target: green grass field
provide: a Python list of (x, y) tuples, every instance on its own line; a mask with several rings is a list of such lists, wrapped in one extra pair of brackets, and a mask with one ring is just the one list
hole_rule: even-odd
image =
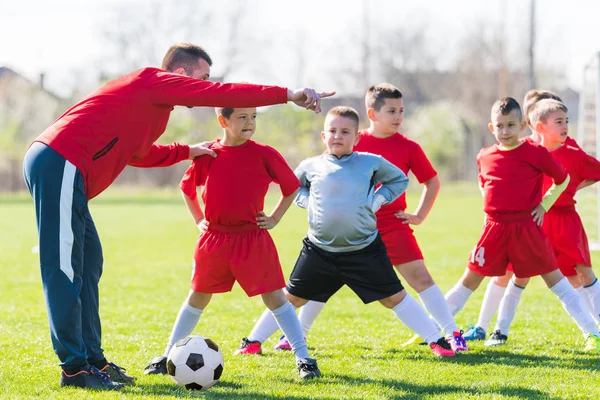
[[(353, 293), (345, 288), (332, 298), (307, 339), (311, 353), (318, 359), (324, 378), (308, 382), (299, 382), (291, 353), (274, 353), (275, 336), (263, 345), (263, 356), (235, 357), (233, 353), (241, 338), (247, 335), (264, 307), (259, 297), (249, 299), (237, 285), (231, 293), (214, 296), (194, 333), (212, 338), (221, 346), (225, 359), (225, 369), (220, 382), (207, 392), (192, 392), (178, 387), (167, 377), (145, 376), (141, 372), (151, 358), (162, 353), (176, 314), (188, 291), (193, 250), (197, 232), (177, 191), (136, 195), (110, 191), (91, 203), (91, 209), (103, 242), (105, 261), (103, 278), (100, 285), (104, 348), (108, 358), (138, 377), (138, 383), (119, 393), (105, 393), (59, 388), (59, 367), (51, 346), (40, 278), (38, 256), (31, 251), (37, 243), (33, 206), (26, 196), (0, 198), (0, 219), (4, 228), (0, 232), (0, 398), (105, 399), (119, 398), (152, 399), (191, 398), (224, 399), (518, 399), (600, 398), (600, 356), (584, 353), (582, 335), (554, 296), (539, 279), (534, 280), (524, 294), (511, 333), (509, 345), (485, 350), (481, 342), (471, 344), (471, 351), (451, 359), (436, 359), (425, 345), (406, 348), (399, 346), (412, 335), (390, 311), (377, 304), (364, 306)], [(443, 189), (429, 218), (416, 232), (432, 274), (444, 292), (451, 288), (463, 272), (468, 254), (478, 237), (482, 222), (481, 198), (474, 185)], [(306, 229), (305, 211), (292, 207), (280, 225), (272, 231), (286, 274), (290, 273)], [(485, 282), (456, 319), (460, 327), (475, 322), (484, 291)], [(417, 204), (419, 193), (410, 193), (409, 204)]]

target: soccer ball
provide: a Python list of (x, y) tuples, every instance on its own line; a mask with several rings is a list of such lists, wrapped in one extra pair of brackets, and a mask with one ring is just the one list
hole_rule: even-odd
[(199, 390), (204, 390), (209, 388), (215, 384), (222, 375), (224, 364), (222, 353), (217, 344), (210, 339), (200, 336), (189, 336), (177, 341), (169, 353), (167, 361), (167, 372), (175, 383), (188, 389)]

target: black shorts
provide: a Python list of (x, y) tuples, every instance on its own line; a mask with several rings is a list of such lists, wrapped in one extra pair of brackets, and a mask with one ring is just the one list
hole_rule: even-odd
[(379, 234), (374, 242), (360, 250), (348, 252), (331, 252), (321, 249), (304, 237), (303, 246), (292, 272), (286, 288), (289, 293), (297, 297), (321, 302), (325, 302), (345, 284), (353, 290), (365, 304), (389, 297), (404, 289), (387, 254), (385, 246)]

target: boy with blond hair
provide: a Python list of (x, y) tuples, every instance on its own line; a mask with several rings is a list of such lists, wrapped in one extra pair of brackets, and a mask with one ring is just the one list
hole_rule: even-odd
[[(321, 376), (316, 361), (310, 358), (294, 307), (287, 301), (283, 289), (285, 283), (276, 248), (268, 231), (276, 226), (293, 201), (298, 191), (300, 183), (281, 155), (273, 148), (250, 140), (256, 129), (256, 108), (217, 108), (218, 120), (223, 130), (223, 138), (212, 143), (211, 148), (218, 156), (196, 158), (186, 172), (180, 184), (186, 204), (201, 232), (195, 249), (193, 275), (189, 295), (179, 311), (163, 356), (153, 359), (145, 370), (145, 374), (167, 374), (166, 361), (171, 349), (177, 341), (191, 334), (213, 294), (231, 291), (236, 280), (248, 296), (260, 295), (280, 327), (289, 336), (301, 379)], [(263, 212), (264, 198), (272, 181), (280, 185), (282, 196), (272, 212), (268, 215)], [(197, 187), (202, 187), (202, 196), (205, 209), (201, 209), (197, 196)]]
[[(377, 227), (376, 212), (384, 205), (393, 203), (406, 189), (408, 179), (403, 171), (379, 155), (352, 151), (362, 137), (358, 133), (359, 116), (354, 109), (347, 107), (336, 107), (328, 112), (322, 137), (327, 149), (326, 154), (304, 160), (295, 171), (302, 185), (296, 202), (299, 206), (308, 209), (309, 221), (309, 232), (303, 243), (303, 247), (287, 285), (288, 298), (297, 308), (311, 300), (324, 303), (344, 285), (348, 285), (365, 303), (377, 301), (392, 311), (405, 325), (425, 339), (434, 353), (439, 356), (453, 356), (454, 352), (449, 344), (439, 333), (437, 328), (417, 302), (405, 291), (395, 272)], [(247, 351), (245, 343), (252, 343), (254, 348), (260, 350), (260, 342), (254, 338), (254, 329), (239, 349), (237, 354), (253, 354), (259, 351)]]
[[(499, 143), (482, 150), (478, 155), (479, 181), (484, 197), (484, 209), (486, 219), (480, 239), (472, 252), (463, 277), (446, 295), (446, 299), (454, 315), (462, 309), (473, 292), (486, 276), (503, 276), (510, 262), (517, 278), (527, 278), (540, 275), (584, 334), (588, 335), (587, 349), (600, 341), (600, 334), (586, 308), (583, 300), (560, 271), (552, 248), (541, 227), (546, 213), (569, 184), (569, 176), (565, 170), (550, 154), (545, 148), (518, 139), (525, 125), (519, 104), (512, 97), (499, 99), (492, 107), (490, 129)], [(544, 174), (547, 178), (548, 189), (543, 196)]]

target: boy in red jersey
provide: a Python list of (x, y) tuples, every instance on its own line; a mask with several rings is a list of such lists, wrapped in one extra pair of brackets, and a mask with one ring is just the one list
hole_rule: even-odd
[[(286, 299), (284, 292), (285, 282), (275, 246), (268, 230), (276, 226), (293, 201), (301, 183), (281, 155), (273, 148), (250, 140), (255, 130), (256, 108), (217, 108), (219, 122), (224, 130), (223, 138), (213, 143), (210, 148), (217, 153), (217, 157), (198, 157), (186, 172), (180, 185), (188, 209), (202, 232), (198, 239), (194, 256), (194, 269), (190, 292), (179, 312), (163, 356), (155, 358), (145, 370), (146, 374), (167, 374), (166, 361), (170, 350), (177, 341), (191, 334), (205, 308), (209, 303), (213, 293), (229, 292), (236, 280), (248, 296), (260, 295), (280, 327), (291, 339), (291, 345), (297, 360), (297, 367), (302, 378), (320, 377), (320, 373), (315, 360), (310, 358), (294, 308)], [(272, 212), (268, 216), (263, 212), (264, 198), (272, 181), (280, 184), (282, 196)], [(203, 213), (198, 201), (196, 188), (201, 186), (205, 209)]]
[[(417, 293), (425, 308), (442, 331), (455, 352), (467, 351), (468, 348), (449, 310), (443, 294), (431, 276), (424, 262), (423, 256), (410, 225), (420, 225), (428, 215), (434, 203), (440, 188), (440, 181), (435, 170), (419, 144), (398, 133), (403, 121), (404, 106), (402, 94), (398, 88), (388, 83), (372, 85), (367, 91), (365, 97), (365, 104), (371, 127), (360, 132), (360, 140), (355, 147), (355, 151), (368, 152), (382, 156), (407, 174), (412, 171), (419, 182), (424, 185), (422, 197), (413, 215), (405, 211), (407, 207), (405, 193), (392, 203), (385, 205), (376, 213), (378, 229), (386, 246), (387, 252), (393, 264), (403, 278)], [(302, 307), (299, 316), (305, 336), (326, 303), (311, 301)], [(282, 337), (275, 349), (284, 350), (289, 349), (286, 339)], [(407, 344), (424, 342), (417, 334)]]
[[(560, 271), (551, 246), (541, 227), (546, 212), (569, 184), (569, 176), (562, 166), (543, 147), (519, 140), (519, 135), (525, 127), (520, 107), (514, 98), (499, 99), (492, 107), (490, 129), (498, 141), (496, 145), (484, 149), (478, 154), (479, 181), (484, 197), (484, 209), (486, 219), (481, 237), (472, 252), (464, 275), (447, 294), (446, 299), (454, 315), (462, 309), (470, 296), (486, 276), (503, 276), (510, 262), (517, 278), (525, 278), (540, 275), (582, 331), (597, 341), (599, 333), (580, 296)], [(552, 182), (552, 186), (542, 195), (545, 174)]]
[(23, 165), (25, 181), (34, 200), (39, 240), (41, 273), (53, 346), (62, 367), (60, 385), (102, 389), (118, 389), (135, 378), (124, 375), (124, 370), (106, 360), (101, 344), (101, 327), (99, 314), (98, 285), (103, 266), (102, 247), (87, 203), (107, 188), (127, 165), (138, 167), (163, 167), (204, 154), (215, 154), (204, 145), (189, 146), (176, 143), (166, 146), (153, 144), (163, 134), (174, 106), (203, 106), (252, 107), (290, 102), (320, 112), (320, 99), (334, 93), (318, 93), (311, 89), (292, 91), (282, 87), (236, 84), (213, 83), (208, 81), (212, 60), (201, 47), (189, 44), (179, 44), (171, 47), (164, 57), (162, 68), (144, 68), (109, 82), (68, 110), (38, 137), (26, 153)]
[[(576, 290), (580, 292), (586, 304), (586, 308), (597, 323), (600, 316), (600, 285), (591, 267), (591, 260), (587, 237), (580, 218), (575, 208), (575, 194), (583, 182), (595, 182), (600, 180), (600, 162), (579, 149), (565, 144), (568, 132), (568, 124), (567, 107), (562, 103), (552, 99), (545, 99), (535, 104), (530, 113), (531, 125), (541, 140), (541, 143), (567, 171), (570, 177), (569, 184), (554, 204), (548, 211), (543, 222), (543, 229), (549, 240), (561, 271)], [(485, 342), (487, 346), (501, 345), (506, 343), (510, 327), (523, 291), (529, 282), (529, 278), (515, 278), (509, 284), (500, 305), (498, 320), (491, 338)], [(583, 332), (587, 340), (585, 350), (600, 350), (600, 340), (589, 332)], [(544, 177), (544, 190), (551, 186), (550, 178)]]
[[(513, 275), (511, 266), (509, 264), (506, 275), (492, 278), (487, 286), (477, 322), (475, 325), (470, 325), (468, 330), (464, 335), (465, 340), (485, 340), (487, 331), (493, 317), (499, 308), (507, 287), (511, 281)], [(551, 99), (562, 102), (561, 98), (553, 92), (546, 90), (540, 90), (534, 89), (527, 92), (524, 98), (524, 114), (531, 132), (530, 136), (521, 139), (533, 144), (539, 144), (541, 140), (540, 135), (536, 132), (535, 127), (530, 121), (530, 112), (538, 101), (546, 99)], [(513, 303), (518, 302), (518, 298), (522, 292), (518, 286), (513, 289), (511, 285), (511, 295), (505, 298), (505, 302)], [(496, 333), (496, 328), (492, 334), (493, 338), (486, 342), (487, 345), (495, 345), (504, 344), (503, 334)], [(573, 138), (567, 136), (565, 143), (571, 146), (580, 148)], [(585, 182), (578, 187), (583, 188), (591, 183)], [(504, 322), (499, 325), (506, 325)], [(506, 307), (507, 310), (512, 307)]]

